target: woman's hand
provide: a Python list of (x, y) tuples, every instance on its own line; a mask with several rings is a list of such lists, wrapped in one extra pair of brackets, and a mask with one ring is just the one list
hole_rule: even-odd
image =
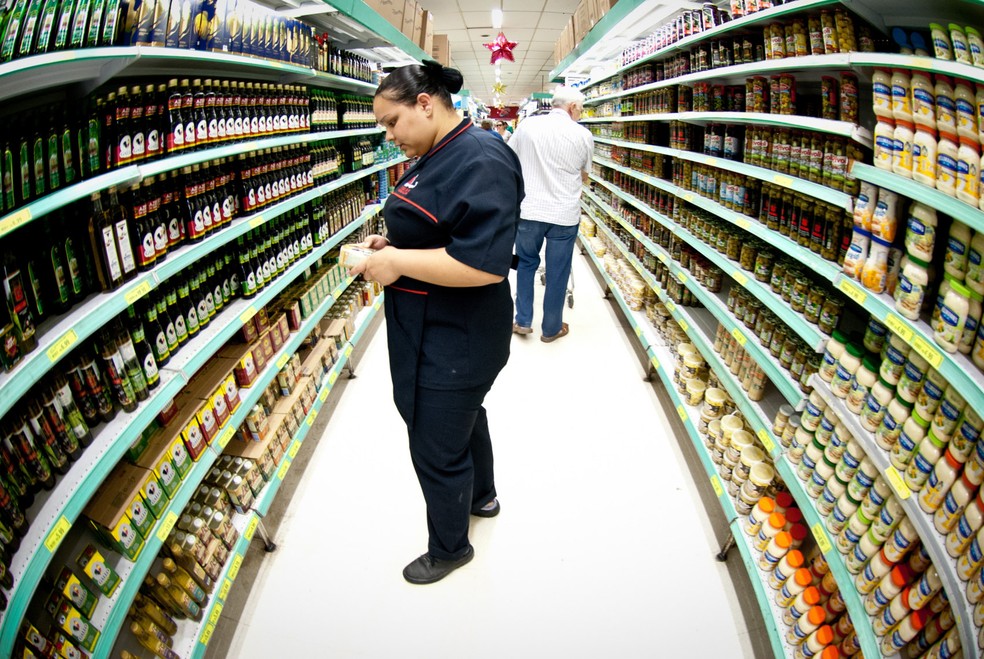
[(365, 239), (359, 246), (375, 250), (379, 250), (389, 245), (389, 241), (385, 237), (376, 234), (372, 234)]
[(355, 266), (349, 270), (350, 275), (354, 276), (362, 274), (365, 279), (376, 281), (385, 286), (393, 283), (401, 276), (396, 263), (400, 250), (394, 247), (383, 246), (359, 265)]

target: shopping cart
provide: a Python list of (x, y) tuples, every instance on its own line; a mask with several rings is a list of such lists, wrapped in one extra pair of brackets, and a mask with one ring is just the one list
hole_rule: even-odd
[[(574, 289), (574, 281), (573, 266), (572, 266), (569, 277), (567, 291), (567, 304), (569, 308), (573, 308), (574, 304), (574, 299), (573, 295)], [(545, 285), (545, 276), (546, 278), (545, 266), (541, 265), (537, 271), (538, 272), (541, 285)]]

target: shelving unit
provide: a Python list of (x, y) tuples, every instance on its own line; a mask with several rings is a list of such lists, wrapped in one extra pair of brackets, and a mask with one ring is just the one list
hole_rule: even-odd
[(956, 561), (950, 557), (945, 548), (945, 536), (936, 531), (931, 514), (924, 513), (918, 504), (915, 494), (907, 486), (898, 470), (891, 464), (888, 453), (875, 442), (874, 434), (861, 426), (858, 417), (849, 410), (843, 400), (835, 396), (826, 382), (815, 375), (811, 379), (812, 385), (859, 442), (878, 469), (886, 478), (908, 518), (915, 528), (940, 576), (954, 614), (965, 656), (974, 655), (978, 647), (978, 635), (974, 622), (973, 607), (966, 598), (966, 587), (956, 572)]
[[(340, 357), (324, 381), (310, 411), (294, 437), (290, 447), (281, 460), (274, 476), (265, 486), (248, 514), (235, 516), (233, 522), (240, 531), (241, 536), (217, 583), (221, 584), (204, 609), (201, 622), (181, 621), (173, 649), (182, 657), (193, 658), (203, 657), (243, 560), (258, 523), (267, 513), (278, 492), (290, 467), (313, 424), (338, 379), (347, 366), (349, 358), (382, 305), (381, 295), (373, 305), (363, 310), (357, 322), (357, 329), (352, 338), (340, 352)], [(333, 299), (325, 302), (310, 318), (317, 321), (322, 310), (326, 311)], [(313, 326), (306, 323), (298, 335), (307, 335)]]
[[(41, 503), (34, 506), (31, 526), (10, 566), (15, 585), (8, 594), (9, 605), (4, 614), (4, 622), (12, 618), (20, 620), (26, 612), (40, 578), (47, 569), (60, 545), (92, 495), (143, 430), (164, 407), (188, 382), (192, 376), (256, 311), (277, 296), (298, 275), (338, 245), (382, 208), (376, 204), (363, 212), (362, 216), (296, 263), (252, 300), (236, 299), (224, 311), (223, 322), (215, 322), (193, 338), (174, 361), (162, 369), (162, 385), (133, 414), (117, 414), (113, 422), (100, 430), (77, 464), (55, 484), (55, 488)], [(0, 654), (12, 652), (17, 626), (4, 624), (0, 630)], [(158, 547), (176, 518), (167, 517), (158, 524)], [(209, 469), (203, 468), (186, 476), (186, 481), (203, 478)], [(178, 506), (178, 497), (172, 499), (171, 510), (182, 510), (191, 494), (189, 487), (186, 500)], [(216, 440), (221, 445), (232, 436), (227, 427), (228, 439), (224, 434)], [(106, 629), (94, 618), (92, 622), (106, 634)], [(127, 570), (121, 569), (119, 574), (125, 579)], [(115, 598), (121, 597), (122, 585)], [(194, 468), (200, 469), (201, 461)]]
[[(853, 620), (865, 656), (879, 657), (878, 645), (860, 596), (854, 587), (854, 581), (822, 520), (816, 510), (814, 500), (809, 496), (771, 431), (771, 422), (782, 400), (774, 396), (756, 402), (749, 399), (713, 348), (716, 318), (705, 310), (681, 306), (674, 303), (637, 259), (626, 250), (603, 222), (596, 222), (597, 227), (618, 247), (623, 258), (630, 262), (657, 295), (709, 364), (751, 427), (803, 513), (804, 518), (835, 577)], [(673, 355), (657, 347), (658, 342), (650, 339), (649, 323), (640, 313), (631, 311), (621, 298), (616, 286), (591, 253), (592, 260), (597, 265), (647, 353), (653, 368), (659, 372), (682, 420), (690, 433), (717, 495), (727, 513), (730, 503), (732, 530), (739, 548), (745, 535), (734, 515), (734, 506), (722, 487), (721, 482), (701, 440), (697, 437), (689, 420), (699, 417), (699, 412), (684, 405), (674, 387), (671, 373), (667, 374), (664, 365), (673, 364)], [(763, 603), (763, 594), (755, 588), (767, 626), (779, 624), (782, 613), (765, 607), (771, 596)], [(743, 558), (749, 568), (747, 552), (755, 550), (746, 546)], [(868, 624), (857, 622), (868, 620)]]

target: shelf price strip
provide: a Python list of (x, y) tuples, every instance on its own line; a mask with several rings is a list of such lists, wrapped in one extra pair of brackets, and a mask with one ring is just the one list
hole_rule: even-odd
[(71, 526), (69, 521), (63, 514), (49, 533), (44, 543), (45, 548), (50, 552), (54, 553), (61, 543)]
[(832, 548), (829, 538), (821, 522), (817, 522), (811, 529), (818, 546), (823, 554), (826, 554), (830, 552)]
[(70, 329), (48, 348), (46, 354), (50, 362), (54, 365), (78, 340), (78, 335), (74, 329)]
[(899, 498), (904, 500), (907, 499), (911, 496), (911, 491), (894, 465), (889, 465), (885, 472), (888, 480)]

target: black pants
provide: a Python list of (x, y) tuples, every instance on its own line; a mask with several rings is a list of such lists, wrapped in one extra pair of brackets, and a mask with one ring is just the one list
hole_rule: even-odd
[(437, 390), (418, 387), (416, 393), (413, 426), (408, 429), (411, 458), (426, 502), (429, 537), (428, 552), (436, 559), (452, 559), (460, 557), (469, 548), (468, 533), (470, 512), (483, 506), (496, 496), (493, 469), (493, 455), (486, 412), (482, 404), (492, 381), (476, 387), (462, 390)]

